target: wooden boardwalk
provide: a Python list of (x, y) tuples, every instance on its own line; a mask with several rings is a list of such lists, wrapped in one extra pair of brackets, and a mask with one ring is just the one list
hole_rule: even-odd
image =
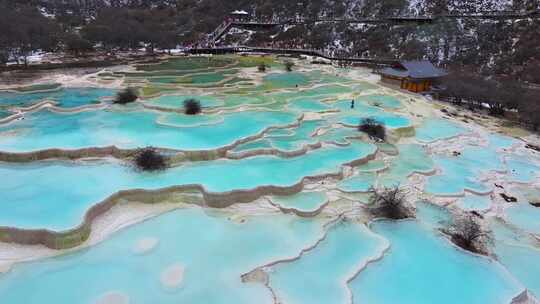
[(332, 61), (344, 63), (358, 63), (375, 66), (387, 66), (395, 63), (398, 59), (376, 58), (353, 57), (341, 56), (333, 56), (325, 53), (319, 50), (305, 49), (272, 48), (243, 46), (235, 46), (233, 47), (218, 47), (198, 48), (194, 48), (187, 50), (188, 53), (193, 54), (215, 54), (248, 53), (282, 54), (293, 55), (303, 55), (323, 58)]
[(477, 19), (500, 20), (512, 20), (526, 18), (540, 18), (540, 10), (532, 10), (528, 11), (492, 11), (469, 13), (451, 13), (435, 15), (411, 15), (389, 16), (366, 17), (352, 18), (341, 18), (293, 19), (256, 19), (245, 21), (226, 21), (216, 28), (212, 33), (208, 35), (208, 42), (215, 43), (233, 27), (256, 28), (269, 28), (277, 26), (299, 24), (328, 23), (368, 24), (416, 23), (418, 24), (425, 23), (430, 23), (441, 20), (450, 19)]

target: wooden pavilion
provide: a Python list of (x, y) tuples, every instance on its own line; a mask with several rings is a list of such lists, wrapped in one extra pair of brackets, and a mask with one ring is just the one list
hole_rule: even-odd
[(416, 61), (400, 61), (395, 63), (390, 67), (385, 68), (380, 71), (383, 82), (398, 85), (402, 88), (416, 93), (427, 91), (431, 89), (433, 82), (447, 75), (445, 70), (435, 67), (430, 61), (424, 60), (420, 60)]

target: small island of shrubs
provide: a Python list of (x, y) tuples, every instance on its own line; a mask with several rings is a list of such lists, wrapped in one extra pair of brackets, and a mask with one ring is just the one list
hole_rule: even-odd
[(189, 99), (184, 100), (183, 104), (184, 108), (184, 113), (187, 115), (196, 115), (200, 113), (202, 109), (200, 101), (196, 99), (191, 98)]
[(151, 147), (147, 147), (137, 151), (133, 160), (133, 164), (137, 170), (150, 172), (157, 171), (161, 171), (167, 169), (169, 166), (167, 157), (158, 152), (155, 148)]
[(358, 126), (358, 130), (365, 133), (371, 138), (378, 141), (385, 141), (386, 139), (386, 129), (384, 125), (373, 118), (363, 118)]
[(130, 103), (135, 102), (138, 98), (136, 91), (132, 88), (128, 88), (124, 90), (117, 93), (117, 95), (113, 101), (113, 103), (118, 104), (124, 105)]

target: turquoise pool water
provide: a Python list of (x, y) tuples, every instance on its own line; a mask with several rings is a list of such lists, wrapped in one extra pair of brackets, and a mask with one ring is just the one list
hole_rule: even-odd
[(100, 88), (65, 88), (55, 91), (40, 93), (20, 93), (0, 92), (0, 105), (5, 106), (10, 106), (27, 107), (44, 100), (52, 100), (57, 102), (59, 107), (70, 108), (99, 103), (99, 101), (106, 97), (114, 97), (116, 93), (116, 90)]
[(359, 99), (355, 99), (354, 107), (352, 107), (352, 100), (340, 100), (333, 105), (341, 111), (339, 115), (336, 115), (336, 122), (342, 123), (346, 125), (355, 127), (359, 125), (362, 119), (368, 118), (372, 118), (390, 128), (402, 128), (411, 126), (411, 122), (408, 118), (401, 115), (386, 112), (380, 107), (373, 106), (370, 102), (363, 100), (361, 96)]
[(293, 110), (295, 110), (303, 112), (319, 112), (331, 110), (332, 108), (331, 106), (325, 103), (321, 102), (317, 100), (307, 98), (305, 99), (298, 99), (291, 102), (288, 107)]
[(294, 209), (303, 212), (312, 212), (317, 210), (321, 208), (324, 204), (328, 202), (328, 198), (324, 192), (301, 192), (295, 195), (285, 196), (273, 196), (270, 198), (273, 203), (283, 208), (288, 209)]
[(209, 125), (218, 125), (224, 123), (224, 119), (222, 116), (209, 114), (190, 115), (186, 115), (178, 113), (172, 113), (168, 114), (165, 114), (157, 118), (157, 123), (167, 126), (177, 127), (182, 128), (186, 128)]
[(272, 94), (275, 98), (283, 100), (291, 100), (300, 98), (315, 97), (323, 97), (328, 98), (341, 95), (339, 94), (349, 94), (353, 92), (353, 89), (349, 86), (333, 84), (326, 84), (324, 85), (318, 85), (312, 88), (290, 91), (282, 93), (276, 93)]
[(513, 205), (507, 209), (505, 211), (509, 222), (518, 227), (526, 231), (540, 235), (540, 208), (530, 205), (528, 201), (519, 201), (517, 204)]
[(46, 228), (56, 230), (65, 230), (81, 224), (84, 213), (93, 205), (120, 190), (133, 189), (155, 189), (184, 184), (202, 184), (209, 192), (223, 192), (239, 189), (253, 189), (261, 185), (291, 186), (301, 181), (303, 177), (339, 172), (343, 164), (362, 158), (375, 151), (375, 146), (363, 143), (354, 143), (347, 147), (329, 147), (316, 150), (303, 156), (292, 158), (282, 158), (271, 156), (260, 156), (236, 161), (222, 160), (193, 163), (156, 173), (140, 173), (122, 163), (111, 161), (96, 161), (81, 163), (51, 162), (36, 162), (28, 164), (0, 164), (0, 176), (11, 177), (0, 185), (0, 192), (5, 193), (4, 199), (0, 204), (0, 226), (11, 226), (23, 228)]
[(457, 249), (441, 236), (413, 221), (404, 221), (400, 222), (378, 222), (372, 225), (374, 231), (389, 240), (392, 245), (390, 250), (383, 259), (368, 266), (350, 285), (357, 303), (402, 304), (412, 304), (429, 303), (452, 304), (456, 303), (471, 304), (495, 303), (506, 304), (522, 290), (520, 284), (513, 280), (503, 268), (485, 258), (475, 257)]
[(419, 201), (415, 203), (416, 211), (416, 218), (424, 225), (432, 229), (438, 229), (442, 228), (446, 226), (453, 221), (452, 218), (452, 214), (448, 210), (443, 207), (438, 206), (427, 201)]
[(298, 128), (293, 129), (293, 135), (273, 136), (268, 136), (267, 139), (271, 142), (272, 146), (282, 151), (292, 151), (300, 149), (304, 146), (308, 144), (313, 144), (317, 142), (317, 139), (312, 136), (316, 130), (324, 125), (324, 122), (319, 120), (314, 120), (310, 121), (303, 121)]
[(540, 276), (537, 275), (540, 273), (540, 263), (536, 262), (540, 259), (540, 248), (526, 236), (499, 222), (493, 222), (492, 226), (495, 236), (495, 253), (500, 261), (510, 272), (514, 276), (521, 282), (537, 297), (540, 295)]
[(273, 148), (272, 144), (269, 140), (265, 139), (254, 141), (244, 144), (238, 146), (233, 149), (234, 152), (240, 152), (253, 150), (264, 149), (271, 149)]
[(429, 178), (426, 185), (427, 192), (439, 195), (462, 195), (466, 189), (482, 194), (486, 194), (492, 190), (492, 186), (481, 182), (480, 178), (482, 174), (486, 174), (495, 171), (507, 171), (498, 152), (493, 149), (476, 147), (465, 149), (460, 156), (447, 156), (435, 155), (433, 158), (437, 167), (442, 170), (442, 174), (435, 176)]
[(308, 304), (329, 303), (349, 303), (349, 293), (347, 289), (347, 280), (353, 277), (358, 270), (371, 259), (381, 254), (386, 244), (382, 239), (373, 234), (361, 224), (349, 222), (337, 224), (331, 228), (325, 240), (314, 249), (303, 254), (301, 259), (288, 263), (281, 263), (272, 267), (270, 273), (269, 284), (276, 292), (278, 299), (283, 303), (304, 303)]
[(349, 178), (342, 181), (337, 184), (337, 188), (345, 192), (369, 192), (370, 188), (376, 185), (376, 178), (375, 174), (371, 173), (361, 173)]
[(397, 146), (400, 155), (393, 159), (388, 170), (381, 173), (379, 180), (379, 184), (385, 187), (392, 187), (400, 185), (405, 185), (407, 182), (407, 178), (414, 173), (427, 174), (431, 173), (434, 168), (434, 164), (431, 158), (422, 146), (414, 144), (406, 144)]
[(305, 145), (317, 143), (320, 138), (312, 137), (313, 133), (319, 128), (323, 126), (324, 122), (320, 120), (312, 120), (310, 121), (304, 121), (297, 127), (292, 129), (271, 131), (266, 134), (264, 139), (262, 139), (241, 145), (235, 148), (235, 151), (242, 151), (251, 150), (255, 148), (272, 148), (287, 152), (301, 150)]
[(464, 197), (459, 199), (458, 206), (464, 210), (474, 210), (483, 211), (488, 210), (491, 206), (491, 197), (488, 195), (481, 196), (477, 195), (469, 194)]
[(212, 96), (207, 96), (185, 95), (164, 95), (159, 97), (148, 100), (147, 102), (151, 105), (157, 106), (165, 108), (176, 109), (183, 109), (183, 101), (190, 99), (194, 99), (199, 100), (202, 108), (208, 108), (220, 106), (224, 105), (224, 103), (218, 99)]
[(368, 116), (347, 116), (342, 118), (339, 122), (352, 127), (358, 126), (361, 122), (363, 118), (373, 118), (379, 123), (389, 128), (396, 129), (401, 128), (405, 128), (411, 126), (411, 121), (407, 118), (402, 116), (389, 114), (382, 114), (375, 116), (370, 117)]
[(245, 137), (255, 135), (269, 127), (290, 125), (295, 122), (297, 118), (295, 114), (280, 112), (240, 112), (223, 115), (223, 122), (217, 125), (208, 125), (181, 128), (161, 125), (156, 122), (159, 114), (151, 111), (143, 111), (136, 107), (131, 107), (132, 111), (119, 108), (103, 111), (95, 111), (66, 115), (43, 111), (31, 115), (27, 115), (26, 119), (0, 128), (0, 132), (14, 132), (21, 135), (13, 137), (0, 137), (0, 150), (16, 152), (39, 150), (53, 148), (75, 149), (90, 147), (115, 145), (122, 148), (135, 148), (147, 146), (186, 150), (198, 150), (213, 149), (227, 145)]
[[(22, 303), (53, 303), (60, 304), (83, 303), (94, 303), (104, 294), (114, 291), (127, 295), (132, 303), (230, 303), (233, 298), (235, 303), (272, 303), (272, 295), (262, 284), (240, 282), (241, 275), (269, 262), (298, 255), (302, 249), (315, 242), (322, 233), (322, 222), (318, 220), (303, 220), (297, 217), (281, 215), (248, 217), (243, 225), (229, 220), (226, 213), (215, 212), (205, 212), (199, 209), (185, 209), (169, 213), (131, 227), (116, 234), (110, 239), (87, 250), (37, 262), (20, 265), (7, 274), (0, 274), (0, 293), (3, 303), (9, 304)], [(178, 288), (165, 288), (160, 281), (163, 274), (172, 265), (180, 265), (184, 268), (183, 281)], [(153, 250), (144, 254), (135, 254), (134, 250), (140, 239), (154, 238), (159, 242)]]
[(8, 111), (6, 111), (0, 110), (0, 119), (5, 118), (13, 114), (14, 113), (12, 113)]
[(215, 72), (209, 73), (195, 74), (183, 76), (177, 76), (173, 77), (171, 76), (159, 77), (155, 77), (149, 78), (150, 83), (163, 84), (179, 84), (202, 85), (207, 85), (217, 83), (222, 81), (233, 74), (234, 74), (235, 70), (224, 72)]
[(264, 76), (263, 81), (264, 79), (263, 87), (274, 89), (287, 88), (292, 88), (298, 86), (304, 86), (310, 83), (310, 79), (307, 74), (296, 72), (289, 72), (285, 73), (272, 73), (268, 75)]
[(349, 144), (353, 140), (357, 139), (363, 135), (362, 133), (353, 128), (341, 127), (343, 128), (335, 128), (329, 127), (331, 128), (326, 128), (324, 134), (315, 136), (317, 140), (327, 143), (342, 144)]
[(386, 163), (384, 161), (380, 160), (374, 160), (358, 167), (358, 170), (361, 172), (378, 172), (386, 169), (387, 167)]
[(416, 129), (416, 137), (418, 141), (425, 142), (433, 142), (439, 140), (451, 138), (459, 135), (466, 134), (468, 131), (464, 128), (448, 120), (444, 119), (426, 119), (423, 124)]
[(516, 156), (506, 159), (506, 163), (508, 168), (508, 172), (509, 172), (511, 176), (511, 180), (516, 182), (523, 183), (529, 183), (539, 179), (540, 173), (540, 166), (537, 165), (531, 160), (526, 157), (520, 157)]

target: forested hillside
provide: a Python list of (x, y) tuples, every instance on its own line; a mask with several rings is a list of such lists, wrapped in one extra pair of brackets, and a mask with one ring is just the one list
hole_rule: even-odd
[[(0, 59), (5, 62), (8, 57), (22, 57), (34, 50), (63, 49), (77, 53), (84, 52), (99, 46), (108, 50), (138, 48), (144, 45), (151, 51), (155, 48), (171, 48), (177, 45), (196, 43), (220, 24), (231, 11), (238, 9), (245, 10), (258, 17), (303, 18), (310, 20), (327, 17), (338, 18), (349, 18), (404, 15), (435, 15), (444, 13), (498, 11), (508, 10), (523, 11), (538, 8), (537, 0), (473, 0), (469, 1), (447, 0), (319, 0), (302, 2), (278, 0), (92, 0), (0, 0), (0, 26), (3, 30), (0, 42)], [(381, 24), (309, 23), (293, 26), (285, 26), (269, 31), (248, 32), (234, 31), (237, 35), (230, 35), (221, 42), (243, 44), (294, 43), (301, 46), (370, 57), (401, 58), (427, 58), (443, 64), (456, 64), (480, 67), (482, 72), (489, 74), (510, 75), (524, 81), (540, 83), (538, 62), (540, 51), (540, 26), (539, 19), (527, 19), (515, 20), (444, 19), (432, 24)]]

